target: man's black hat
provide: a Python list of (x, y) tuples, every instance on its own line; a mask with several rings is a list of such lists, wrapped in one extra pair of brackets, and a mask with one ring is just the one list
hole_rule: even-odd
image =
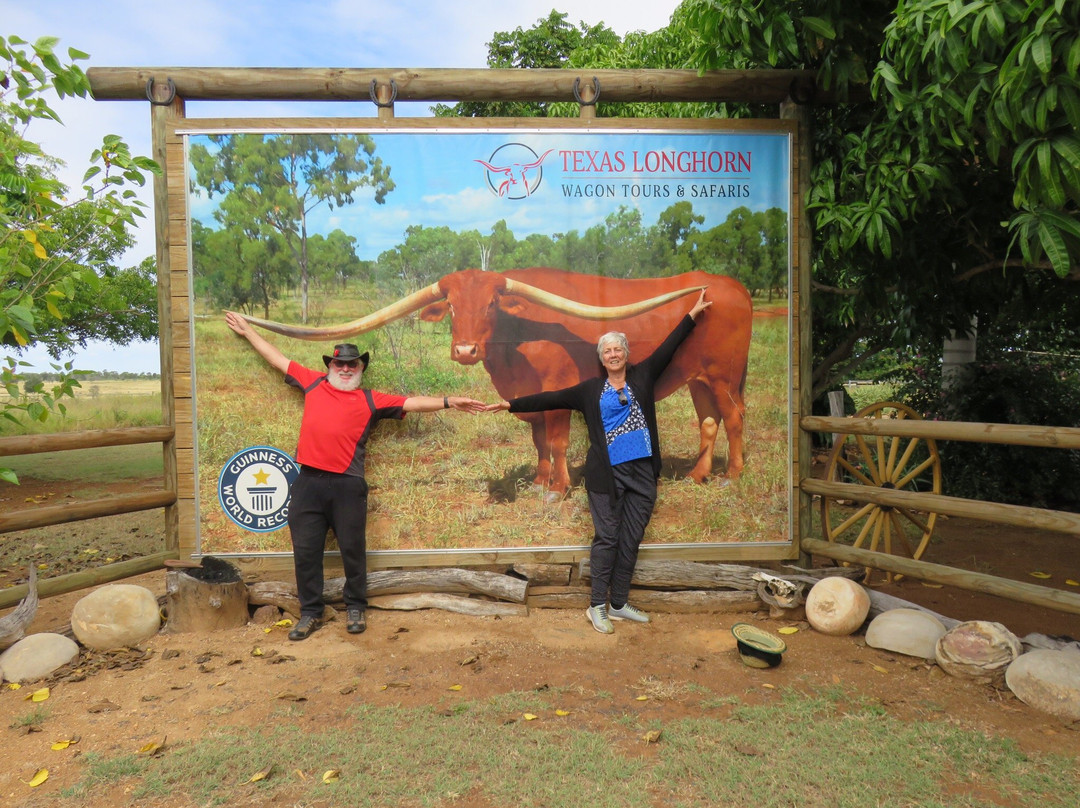
[(336, 344), (331, 355), (323, 355), (324, 365), (328, 366), (332, 360), (337, 360), (343, 362), (359, 361), (362, 365), (365, 371), (369, 362), (369, 352), (366, 351), (362, 354), (360, 354), (356, 345), (350, 343)]

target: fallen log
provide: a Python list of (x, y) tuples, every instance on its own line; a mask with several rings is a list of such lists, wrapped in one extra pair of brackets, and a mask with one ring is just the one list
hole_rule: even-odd
[(0, 650), (6, 649), (24, 637), (26, 628), (30, 625), (36, 613), (39, 601), (37, 587), (37, 575), (35, 567), (31, 564), (29, 569), (27, 594), (12, 612), (0, 619)]
[(417, 593), (413, 594), (384, 595), (369, 598), (369, 607), (384, 610), (416, 610), (433, 608), (456, 613), (477, 616), (528, 616), (528, 607), (524, 604), (492, 601), (441, 593)]
[[(503, 574), (451, 568), (400, 571), (396, 570), (370, 572), (368, 576), (368, 597), (427, 592), (479, 594), (510, 602), (524, 603), (529, 582)], [(292, 614), (297, 614), (298, 604), (295, 582), (265, 581), (248, 585), (250, 603), (255, 606), (272, 604)], [(323, 599), (326, 604), (344, 602), (344, 577), (324, 580)]]
[(527, 580), (530, 586), (562, 586), (569, 585), (573, 569), (572, 564), (534, 563), (514, 563), (511, 568), (513, 572)]
[[(647, 612), (668, 613), (732, 613), (757, 611), (765, 606), (754, 591), (691, 590), (671, 591), (632, 589), (630, 593), (630, 601), (637, 607)], [(588, 608), (590, 589), (584, 586), (530, 587), (527, 603), (528, 608)]]
[[(760, 573), (792, 580), (799, 580), (796, 575), (742, 565), (720, 564), (708, 564), (697, 562), (668, 560), (638, 561), (631, 582), (640, 586), (674, 589), (721, 589), (756, 590), (759, 582), (754, 576)], [(845, 577), (862, 577), (865, 571), (836, 567), (826, 570), (828, 575), (841, 575)], [(584, 581), (590, 578), (589, 559), (582, 559), (579, 563), (579, 574)], [(811, 576), (806, 574), (815, 571), (800, 570), (800, 574), (814, 581), (824, 576)]]

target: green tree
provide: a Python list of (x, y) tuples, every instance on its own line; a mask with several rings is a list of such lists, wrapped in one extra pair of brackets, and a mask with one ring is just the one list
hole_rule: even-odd
[[(487, 67), (500, 69), (515, 68), (560, 68), (565, 66), (572, 53), (584, 47), (615, 45), (620, 41), (618, 35), (602, 23), (591, 26), (582, 21), (575, 26), (567, 22), (568, 14), (558, 12), (553, 9), (547, 18), (540, 18), (534, 27), (527, 29), (519, 27), (510, 32), (495, 32), (488, 46)], [(550, 104), (544, 102), (512, 101), (492, 102), (461, 102), (452, 106), (437, 104), (431, 109), (435, 115), (441, 117), (546, 117)]]
[[(160, 171), (151, 159), (132, 156), (126, 142), (111, 134), (91, 153), (80, 196), (69, 197), (69, 189), (55, 176), (61, 162), (47, 154), (27, 136), (34, 121), (61, 119), (49, 105), (49, 98), (87, 97), (90, 88), (84, 73), (75, 63), (88, 55), (69, 47), (66, 62), (55, 52), (57, 38), (41, 37), (32, 44), (16, 36), (0, 37), (0, 343), (17, 350), (42, 340), (56, 353), (91, 336), (112, 334), (125, 339), (145, 333), (146, 321), (133, 314), (128, 327), (93, 320), (124, 315), (106, 300), (146, 275), (137, 269), (128, 274), (113, 270), (107, 262), (129, 243), (128, 229), (144, 213), (131, 185), (143, 185), (146, 171)], [(56, 383), (33, 401), (6, 401), (0, 409), (1, 416), (17, 422), (23, 417), (45, 421), (52, 412), (64, 412), (63, 400), (77, 385), (71, 362), (53, 365), (58, 374)], [(18, 396), (20, 373), (28, 364), (8, 353), (0, 366), (0, 380), (13, 398)], [(0, 468), (0, 480), (18, 482), (11, 469)], [(71, 317), (71, 333), (59, 325)]]
[(190, 149), (190, 159), (195, 171), (195, 183), (206, 190), (212, 199), (216, 195), (223, 197), (214, 217), (225, 226), (239, 226), (261, 239), (275, 233), (281, 236), (299, 273), (301, 294), (301, 321), (307, 323), (309, 286), (313, 271), (309, 251), (307, 217), (319, 205), (341, 206), (353, 203), (358, 189), (371, 187), (375, 203), (382, 204), (394, 187), (389, 168), (375, 154), (374, 140), (367, 135), (293, 134), (273, 135), (237, 134), (209, 136), (214, 149), (198, 143)]

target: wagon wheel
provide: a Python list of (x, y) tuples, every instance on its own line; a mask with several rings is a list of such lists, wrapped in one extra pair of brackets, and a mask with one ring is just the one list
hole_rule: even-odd
[[(941, 462), (935, 441), (930, 439), (871, 435), (852, 435), (837, 442), (830, 453), (826, 468), (825, 481), (846, 482), (887, 489), (941, 493)], [(937, 518), (935, 512), (923, 513), (899, 507), (856, 502), (853, 513), (838, 500), (823, 496), (821, 500), (822, 529), (828, 541), (849, 543), (858, 548), (869, 542), (867, 549), (919, 559), (930, 541)], [(903, 404), (892, 402), (879, 402), (856, 412), (854, 418), (920, 419), (918, 413)], [(900, 580), (901, 575), (887, 572), (885, 581)], [(865, 581), (870, 582), (871, 569), (867, 568)]]

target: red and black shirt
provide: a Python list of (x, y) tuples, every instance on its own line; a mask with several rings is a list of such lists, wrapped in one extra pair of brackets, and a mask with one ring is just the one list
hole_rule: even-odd
[(313, 370), (291, 361), (285, 376), (286, 383), (299, 388), (304, 394), (304, 408), (298, 441), (296, 460), (300, 465), (353, 476), (364, 476), (365, 447), (372, 428), (382, 418), (404, 418), (405, 396), (387, 394), (362, 388), (350, 391), (338, 390), (329, 383), (326, 373)]

